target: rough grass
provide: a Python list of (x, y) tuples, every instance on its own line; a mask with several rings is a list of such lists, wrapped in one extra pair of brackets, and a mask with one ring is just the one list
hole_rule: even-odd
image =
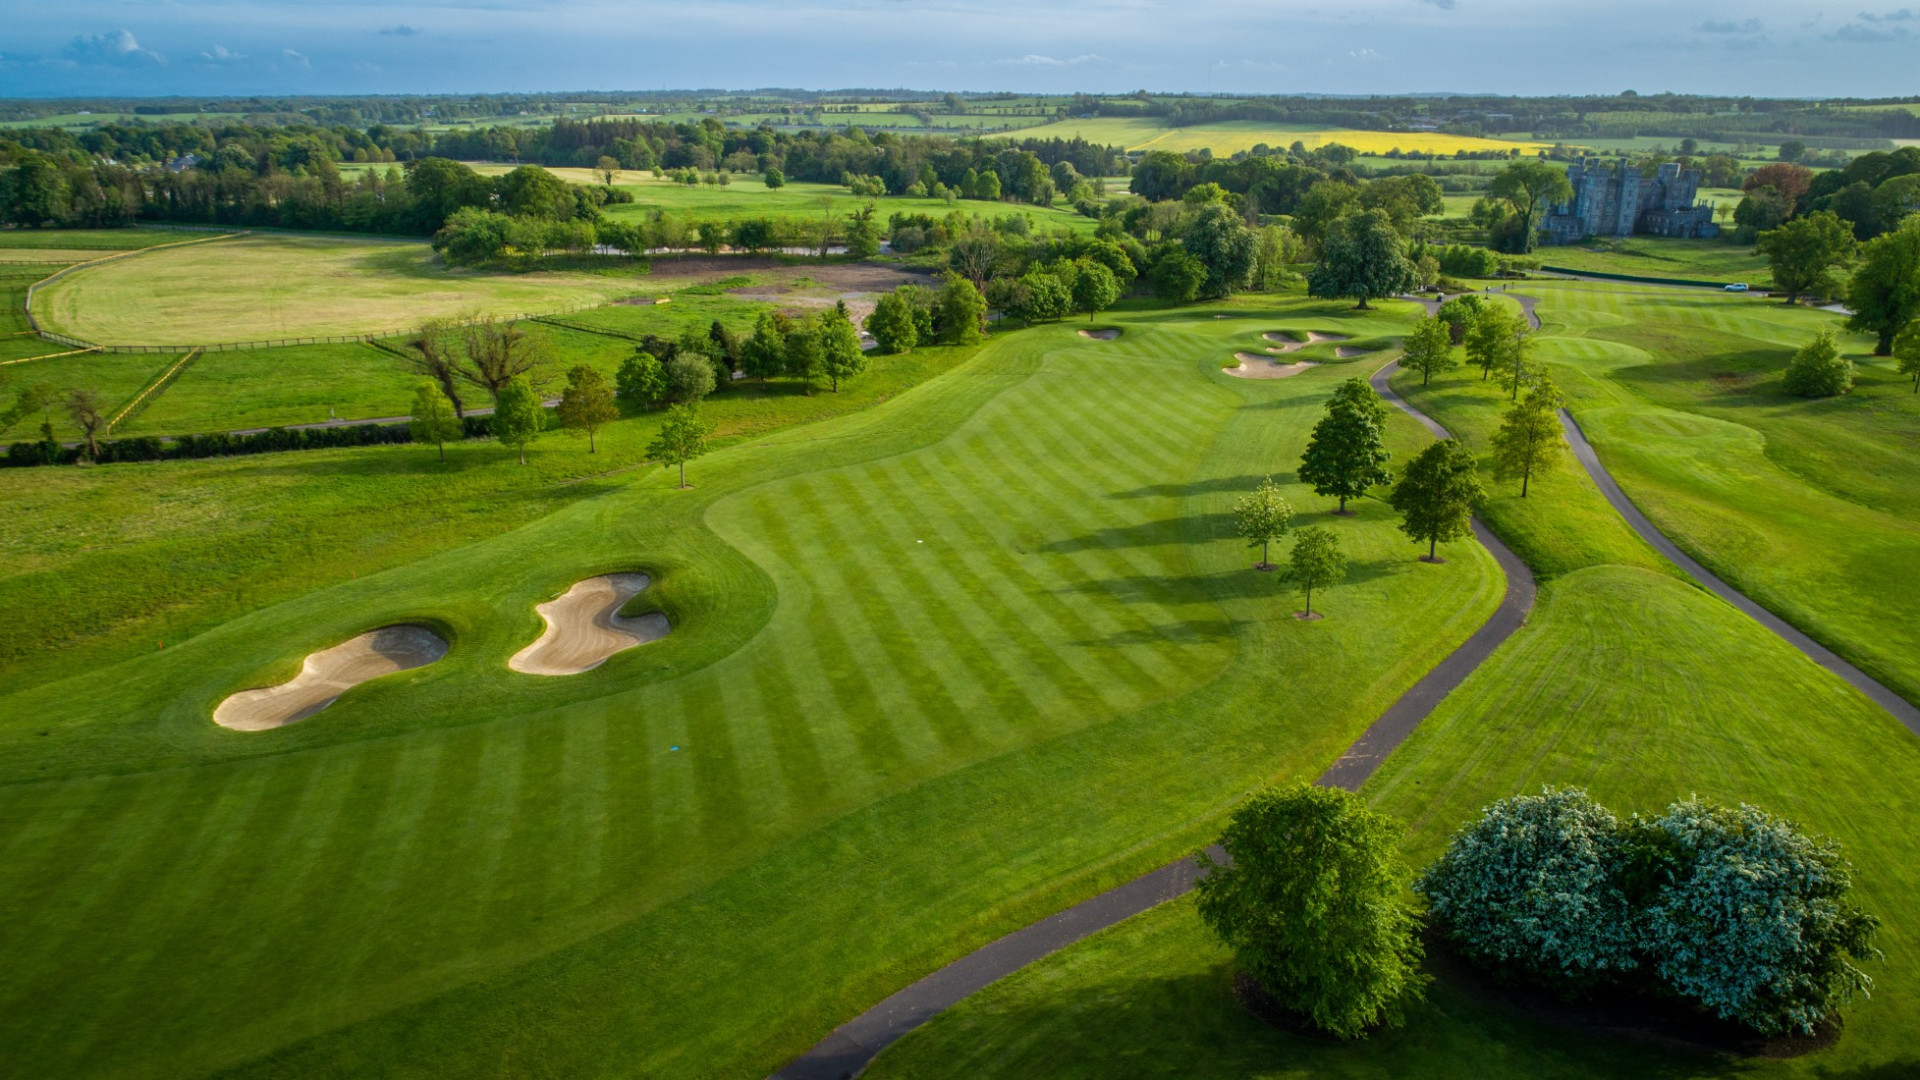
[[(1331, 524), (1356, 562), (1349, 583), (1325, 596), (1325, 622), (1292, 620), (1295, 601), (1229, 534), (1227, 506), (1268, 471), (1285, 478), (1333, 377), (1248, 386), (1210, 369), (1233, 324), (1153, 312), (1109, 317), (1129, 331), (1117, 343), (1082, 342), (1067, 325), (1004, 335), (959, 367), (865, 412), (729, 448), (695, 463), (687, 493), (660, 471), (590, 479), (562, 503), (529, 481), (578, 448), (543, 443), (526, 471), (477, 446), (443, 470), (418, 448), (177, 467), (190, 488), (154, 468), (145, 512), (67, 511), (91, 526), (181, 536), (161, 519), (222, 520), (214, 493), (232, 490), (283, 522), (276, 558), (345, 569), (357, 536), (299, 536), (298, 485), (364, 486), (365, 537), (471, 511), (422, 501), (458, 482), (537, 521), (370, 565), (359, 578), (262, 589), (254, 602), (207, 598), (198, 632), (159, 651), (95, 645), (121, 662), (1, 696), (0, 904), (21, 916), (0, 922), (0, 1036), (19, 1070), (45, 1075), (465, 1075), (528, 1062), (549, 1073), (758, 1077), (882, 994), (971, 945), (1187, 848), (1239, 792), (1275, 776), (1313, 776), (1390, 700), (1486, 616), (1500, 590), (1490, 559), (1466, 545), (1445, 566), (1422, 565), (1378, 502)], [(361, 688), (315, 719), (252, 740), (211, 726), (206, 709), (231, 689), (285, 676), (308, 649), (401, 617), (433, 619), (455, 642), (444, 662)], [(512, 676), (503, 660), (539, 632), (532, 605), (591, 573), (651, 569), (676, 633), (575, 680)], [(113, 546), (73, 582), (146, 575), (128, 547)], [(646, 424), (637, 420), (604, 464), (629, 462)], [(1392, 436), (1403, 454), (1422, 440), (1398, 419)], [(12, 543), (59, 543), (61, 534), (35, 529)], [(1308, 519), (1327, 504), (1291, 488)], [(1380, 334), (1404, 312), (1366, 320)]]
[[(25, 362), (0, 368), (0, 379), (10, 380), (0, 387), (0, 407), (11, 407), (16, 393), (29, 387), (47, 386), (60, 393), (51, 409), (24, 416), (8, 428), (0, 428), (0, 437), (12, 442), (38, 440), (42, 421), (50, 418), (57, 438), (74, 442), (82, 437), (62, 404), (66, 391), (77, 388), (92, 389), (107, 408), (109, 418), (134, 399), (140, 392), (179, 358), (178, 354), (141, 354), (125, 355), (86, 353)], [(62, 347), (30, 337), (23, 340), (36, 342), (34, 354), (64, 351)]]
[(397, 333), (433, 316), (536, 314), (606, 301), (652, 289), (638, 273), (500, 273), (446, 268), (425, 242), (271, 234), (199, 244), (127, 258), (80, 270), (35, 293), (36, 313), (48, 328), (102, 344), (199, 344), (277, 340), (312, 336)]
[(1756, 290), (1772, 287), (1771, 269), (1765, 257), (1755, 253), (1752, 248), (1713, 240), (1690, 240), (1653, 237), (1596, 239), (1581, 245), (1539, 248), (1534, 254), (1544, 263), (1574, 270), (1705, 281), (1721, 284), (1746, 283)]
[(116, 251), (137, 249), (180, 242), (219, 234), (215, 231), (181, 230), (131, 227), (119, 229), (0, 229), (0, 250), (18, 250), (49, 249), (86, 251), (88, 257), (96, 257)]
[(333, 419), (405, 416), (420, 376), (400, 358), (366, 343), (354, 343), (202, 354), (115, 432), (124, 435), (222, 431), (318, 422)]

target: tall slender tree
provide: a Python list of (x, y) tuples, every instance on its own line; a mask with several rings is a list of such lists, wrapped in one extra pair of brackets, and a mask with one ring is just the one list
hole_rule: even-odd
[(1248, 546), (1259, 546), (1263, 555), (1253, 569), (1264, 571), (1274, 569), (1268, 555), (1271, 542), (1288, 532), (1294, 511), (1271, 478), (1267, 476), (1252, 493), (1237, 501), (1233, 508), (1236, 530), (1248, 542)]
[(1433, 375), (1446, 372), (1458, 366), (1458, 361), (1453, 352), (1453, 344), (1450, 325), (1436, 315), (1420, 318), (1404, 344), (1400, 367), (1421, 373), (1423, 386), (1428, 384)]
[(679, 489), (687, 489), (686, 466), (688, 462), (704, 454), (707, 449), (707, 440), (713, 430), (712, 425), (704, 421), (696, 404), (673, 405), (668, 410), (660, 430), (648, 448), (649, 455), (662, 464), (679, 469)]
[(1914, 393), (1920, 393), (1920, 318), (1908, 323), (1906, 328), (1896, 336), (1893, 347), (1893, 353), (1898, 363), (1899, 372), (1912, 378)]
[(1524, 399), (1514, 404), (1505, 414), (1492, 440), (1495, 476), (1502, 480), (1521, 479), (1521, 498), (1527, 497), (1531, 475), (1550, 471), (1558, 465), (1566, 445), (1558, 414), (1562, 399), (1558, 388), (1548, 379), (1534, 383)]
[(438, 448), (440, 461), (445, 462), (444, 443), (459, 439), (464, 431), (461, 418), (456, 415), (452, 404), (443, 391), (431, 381), (422, 380), (416, 389), (409, 425), (410, 437), (416, 443), (433, 444)]
[(517, 375), (500, 388), (490, 423), (492, 434), (501, 444), (517, 450), (520, 465), (526, 464), (525, 451), (527, 446), (538, 438), (544, 420), (542, 402), (525, 375)]
[(618, 417), (613, 392), (599, 372), (588, 365), (580, 364), (571, 368), (567, 375), (568, 384), (564, 390), (556, 411), (564, 428), (586, 434), (589, 439), (590, 454), (598, 452), (595, 440), (598, 429)]
[(1314, 590), (1328, 588), (1345, 578), (1347, 571), (1347, 560), (1334, 533), (1325, 527), (1313, 526), (1301, 530), (1297, 535), (1289, 560), (1288, 579), (1303, 595), (1304, 609), (1300, 617), (1307, 620), (1318, 619), (1311, 606)]

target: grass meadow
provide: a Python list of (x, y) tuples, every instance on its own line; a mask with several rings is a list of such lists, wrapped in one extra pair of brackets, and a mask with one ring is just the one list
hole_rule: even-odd
[[(1524, 499), (1498, 486), (1485, 515), (1544, 579), (1530, 622), (1448, 698), (1368, 784), (1362, 794), (1410, 826), (1404, 848), (1415, 866), (1436, 857), (1451, 832), (1489, 801), (1549, 784), (1578, 784), (1618, 811), (1653, 811), (1687, 794), (1757, 803), (1840, 840), (1855, 864), (1865, 903), (1885, 921), (1872, 998), (1854, 1002), (1837, 1045), (1800, 1059), (1743, 1061), (1540, 1023), (1503, 996), (1441, 965), (1425, 1001), (1409, 1007), (1406, 1025), (1346, 1046), (1289, 1035), (1249, 1016), (1231, 997), (1232, 962), (1184, 900), (1163, 906), (1036, 964), (951, 1009), (883, 1054), (865, 1075), (880, 1078), (1024, 1076), (1375, 1077), (1894, 1077), (1920, 1070), (1910, 1035), (1920, 1020), (1920, 916), (1909, 899), (1920, 882), (1920, 814), (1905, 793), (1920, 762), (1920, 743), (1875, 705), (1680, 574), (1630, 533), (1571, 459)], [(1394, 384), (1408, 399), (1480, 447), (1489, 441), (1504, 395), (1471, 372), (1456, 372), (1425, 388), (1404, 372)], [(1557, 292), (1541, 300), (1551, 330), (1568, 299)], [(1594, 399), (1583, 393), (1575, 405), (1584, 421)]]
[(1771, 288), (1772, 278), (1769, 262), (1750, 247), (1720, 242), (1646, 237), (1596, 239), (1580, 245), (1538, 248), (1534, 255), (1546, 264), (1573, 270), (1692, 280), (1721, 284), (1746, 283), (1755, 289)]
[(209, 344), (402, 331), (432, 316), (539, 314), (660, 290), (634, 272), (490, 272), (446, 267), (424, 241), (275, 234), (256, 235), (159, 251), (79, 270), (35, 293), (35, 313), (48, 328), (100, 344)]
[[(1258, 384), (1220, 375), (1219, 358), (1303, 319), (1365, 337), (1393, 333), (1409, 313), (1257, 297), (1229, 309), (1119, 312), (1120, 341), (1086, 341), (1069, 324), (1001, 334), (980, 349), (884, 359), (846, 395), (717, 398), (794, 409), (692, 466), (688, 492), (661, 470), (634, 470), (654, 417), (617, 423), (593, 459), (574, 441), (543, 439), (524, 469), (496, 446), (454, 447), (446, 466), (419, 446), (0, 476), (17, 511), (0, 529), (16, 566), (0, 602), (18, 664), (0, 696), (0, 910), (0, 1035), (16, 1068), (35, 1075), (454, 1076), (527, 1061), (552, 1074), (760, 1077), (874, 998), (980, 942), (1195, 844), (1239, 793), (1277, 777), (1314, 776), (1392, 699), (1485, 618), (1502, 590), (1496, 567), (1476, 546), (1456, 545), (1446, 566), (1425, 566), (1378, 503), (1331, 524), (1356, 562), (1349, 583), (1325, 596), (1324, 622), (1291, 619), (1298, 602), (1231, 534), (1227, 506), (1268, 472), (1284, 481), (1325, 396), (1349, 366)], [(430, 621), (455, 643), (442, 663), (360, 687), (315, 719), (258, 736), (217, 729), (207, 713), (227, 692), (286, 677), (312, 649), (397, 620)], [(581, 677), (545, 679), (508, 672), (504, 659), (539, 633), (532, 606), (587, 575), (646, 569), (675, 632)], [(1412, 423), (1395, 419), (1392, 442), (1403, 455), (1422, 442)], [(1308, 521), (1331, 506), (1288, 482)], [(793, 427), (815, 406), (841, 415)]]

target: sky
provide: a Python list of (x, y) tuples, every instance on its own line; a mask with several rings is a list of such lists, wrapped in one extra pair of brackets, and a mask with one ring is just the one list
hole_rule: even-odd
[(1910, 7), (1752, 0), (1721, 6), (1646, 0), (900, 0), (382, 0), (0, 0), (0, 97), (315, 94), (852, 87), (1057, 92), (1403, 93), (1452, 91), (1539, 94), (1667, 91), (1765, 96), (1893, 96), (1920, 92), (1920, 0)]

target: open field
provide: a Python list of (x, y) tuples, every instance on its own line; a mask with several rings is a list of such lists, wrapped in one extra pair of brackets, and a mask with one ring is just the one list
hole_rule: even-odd
[(203, 238), (220, 234), (217, 229), (197, 230), (130, 227), (121, 229), (0, 229), (0, 251), (8, 252), (41, 249), (80, 250), (92, 252), (93, 257), (117, 251), (137, 249)]
[[(1883, 711), (1719, 600), (1689, 585), (1605, 510), (1591, 481), (1572, 463), (1524, 502), (1501, 491), (1488, 511), (1512, 544), (1548, 576), (1529, 623), (1449, 697), (1367, 785), (1363, 794), (1410, 826), (1405, 852), (1416, 866), (1436, 856), (1450, 832), (1489, 801), (1549, 784), (1578, 784), (1618, 811), (1651, 811), (1688, 794), (1761, 804), (1840, 840), (1857, 867), (1864, 900), (1885, 922), (1873, 998), (1854, 1002), (1838, 1045), (1801, 1059), (1731, 1063), (1714, 1056), (1540, 1023), (1503, 996), (1443, 965), (1424, 1002), (1410, 1007), (1407, 1025), (1345, 1046), (1289, 1035), (1250, 1017), (1231, 997), (1232, 958), (1202, 927), (1187, 900), (1164, 906), (1038, 963), (951, 1009), (883, 1054), (866, 1074), (875, 1078), (1017, 1076), (1375, 1077), (1608, 1078), (1903, 1076), (1920, 1067), (1910, 1034), (1920, 1019), (1920, 978), (1914, 974), (1920, 919), (1909, 898), (1920, 879), (1920, 817), (1903, 793), (1920, 764), (1920, 744)], [(1483, 447), (1497, 418), (1501, 392), (1459, 371), (1425, 388), (1404, 372), (1395, 386), (1419, 407)]]
[(1703, 281), (1724, 284), (1744, 282), (1756, 289), (1766, 289), (1772, 285), (1771, 269), (1765, 257), (1755, 253), (1751, 247), (1720, 242), (1637, 236), (1614, 238), (1598, 238), (1579, 245), (1536, 248), (1534, 255), (1545, 264), (1574, 270)]
[[(1153, 310), (1108, 316), (1122, 338), (1088, 342), (1069, 324), (1007, 334), (873, 409), (729, 447), (695, 463), (687, 493), (662, 472), (595, 474), (634, 462), (654, 418), (617, 423), (595, 461), (559, 437), (542, 441), (525, 471), (496, 446), (458, 446), (443, 467), (422, 447), (50, 473), (0, 535), (31, 561), (0, 605), (91, 628), (79, 582), (115, 579), (114, 610), (154, 621), (150, 598), (202, 581), (196, 629), (156, 650), (150, 620), (52, 650), (1, 695), (0, 898), (31, 917), (0, 922), (0, 1034), (19, 1069), (45, 1075), (459, 1075), (535, 1058), (556, 1075), (620, 1070), (659, 1077), (762, 1076), (844, 1015), (970, 945), (1187, 848), (1247, 786), (1318, 772), (1379, 710), (1486, 617), (1502, 586), (1484, 552), (1456, 544), (1446, 566), (1424, 566), (1378, 502), (1331, 520), (1356, 567), (1315, 624), (1289, 617), (1297, 602), (1228, 535), (1227, 505), (1266, 472), (1285, 476), (1340, 369), (1257, 385), (1219, 375), (1216, 358), (1304, 320), (1361, 338), (1398, 334), (1410, 311), (1259, 298), (1236, 303), (1240, 320)], [(357, 688), (319, 716), (269, 733), (226, 732), (206, 715), (230, 691), (284, 680), (306, 653), (394, 621), (426, 622), (454, 644), (441, 662)], [(587, 576), (644, 570), (674, 632), (566, 679), (514, 675), (504, 662), (541, 633), (534, 607)], [(230, 559), (290, 567), (299, 583), (214, 584)], [(1288, 496), (1309, 516), (1330, 505), (1288, 483)], [(1404, 455), (1422, 439), (1396, 417), (1392, 443)], [(62, 639), (9, 621), (18, 642)], [(107, 547), (80, 538), (105, 528), (124, 538)], [(222, 974), (183, 984), (182, 964)]]
[(434, 316), (541, 313), (659, 291), (632, 271), (501, 273), (446, 268), (424, 241), (262, 234), (151, 253), (80, 270), (35, 293), (36, 314), (49, 329), (103, 344), (201, 344), (371, 333), (395, 333)]
[(1100, 118), (1064, 120), (1020, 131), (1020, 138), (1084, 138), (1092, 142), (1124, 146), (1128, 151), (1165, 150), (1180, 152), (1208, 149), (1221, 158), (1264, 144), (1281, 150), (1300, 140), (1309, 150), (1335, 141), (1364, 153), (1383, 153), (1391, 149), (1452, 154), (1458, 150), (1545, 149), (1549, 143), (1515, 143), (1503, 140), (1425, 132), (1397, 132), (1369, 131), (1304, 124), (1293, 125), (1255, 121), (1225, 121), (1170, 128), (1157, 118)]

